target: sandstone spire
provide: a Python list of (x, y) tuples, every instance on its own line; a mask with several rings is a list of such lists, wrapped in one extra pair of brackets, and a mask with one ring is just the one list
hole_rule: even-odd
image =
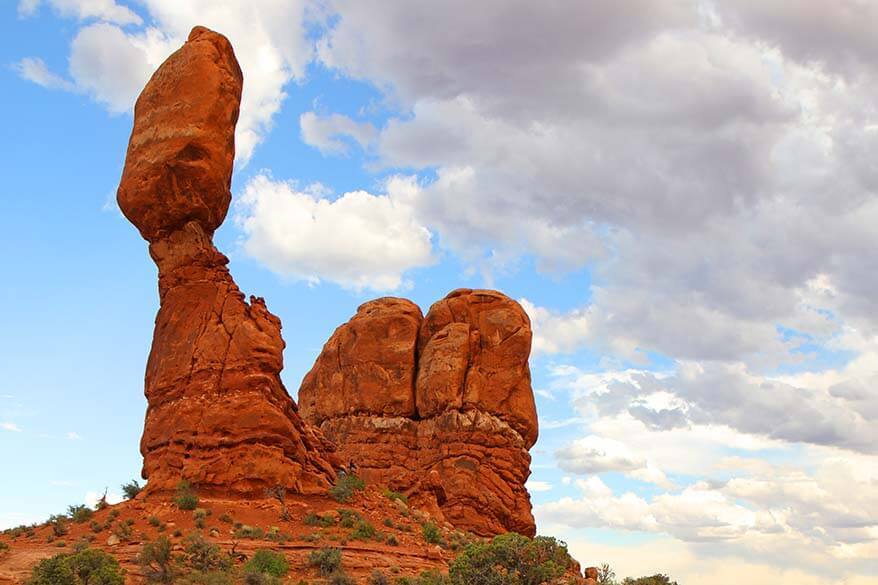
[(261, 495), (265, 488), (279, 485), (297, 493), (323, 492), (334, 477), (334, 447), (300, 417), (280, 378), (283, 346), (280, 320), (268, 311), (263, 299), (251, 297), (248, 304), (226, 267), (229, 260), (213, 246), (212, 235), (226, 217), (231, 198), (230, 187), (234, 157), (234, 129), (238, 117), (243, 78), (231, 45), (225, 37), (202, 27), (193, 28), (186, 43), (158, 68), (136, 102), (134, 124), (118, 195), (119, 207), (149, 243), (149, 252), (159, 269), (160, 306), (146, 372), (145, 389), (148, 405), (141, 447), (149, 492), (171, 490), (184, 478), (205, 491)]

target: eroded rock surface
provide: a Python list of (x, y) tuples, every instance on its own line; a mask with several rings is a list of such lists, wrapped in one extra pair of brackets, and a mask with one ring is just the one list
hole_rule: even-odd
[(238, 115), (243, 79), (232, 48), (226, 37), (202, 27), (195, 27), (183, 47), (170, 56), (154, 74), (136, 102), (134, 125), (118, 195), (119, 207), (149, 243), (149, 252), (158, 267), (160, 304), (144, 385), (148, 406), (141, 446), (149, 492), (172, 490), (182, 478), (194, 483), (203, 492), (262, 494), (266, 488), (279, 485), (297, 493), (323, 492), (331, 483), (338, 460), (320, 432), (303, 421), (278, 375), (283, 366), (281, 324), (260, 298), (245, 299), (227, 269), (228, 259), (213, 246), (212, 234), (225, 218), (230, 202), (230, 185), (234, 155), (234, 129)]
[(530, 473), (529, 449), (537, 439), (538, 426), (528, 364), (532, 334), (529, 319), (518, 303), (496, 291), (459, 289), (433, 305), (424, 319), (416, 305), (403, 299), (383, 298), (363, 304), (349, 322), (337, 328), (303, 382), (299, 395), (302, 416), (319, 427), (337, 445), (343, 461), (353, 460), (361, 476), (407, 494), (412, 502), (456, 526), (484, 536), (512, 530), (530, 536), (535, 532), (529, 497), (524, 485)]

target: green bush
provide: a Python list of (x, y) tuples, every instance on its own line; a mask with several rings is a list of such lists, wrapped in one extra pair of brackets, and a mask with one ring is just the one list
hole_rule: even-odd
[(661, 574), (657, 574), (652, 576), (647, 576), (634, 579), (629, 577), (624, 579), (621, 585), (677, 585), (677, 581), (671, 581), (667, 575)]
[(414, 581), (412, 585), (449, 585), (449, 578), (446, 576), (435, 570), (423, 571)]
[(404, 504), (408, 502), (407, 496), (399, 492), (388, 489), (384, 489), (382, 493), (387, 498), (391, 500), (401, 500)]
[(175, 580), (175, 585), (235, 585), (234, 574), (229, 571), (221, 571), (199, 572), (194, 572), (181, 579)]
[(375, 569), (369, 576), (367, 581), (367, 585), (390, 585), (389, 579), (379, 570)]
[(340, 570), (329, 576), (327, 583), (329, 585), (356, 585), (356, 581), (345, 573)]
[(349, 501), (357, 491), (362, 491), (365, 487), (365, 482), (353, 474), (346, 474), (338, 477), (334, 486), (329, 489), (329, 494), (336, 502), (345, 503)]
[(376, 537), (376, 529), (372, 524), (361, 519), (356, 525), (349, 537), (353, 539), (368, 540)]
[(261, 528), (247, 525), (242, 525), (234, 530), (233, 534), (235, 538), (258, 539), (261, 539), (265, 533)]
[[(262, 573), (245, 573), (243, 581), (244, 585), (283, 585), (283, 582), (280, 578)], [(308, 585), (303, 581), (299, 581), (300, 585)]]
[(222, 554), (218, 546), (206, 540), (198, 533), (192, 533), (187, 537), (185, 551), (187, 563), (192, 569), (202, 572), (208, 572), (218, 570), (225, 570), (230, 568), (230, 561), (228, 557)]
[(513, 533), (496, 536), (491, 542), (481, 542), (468, 545), (450, 566), (450, 577), (452, 585), (470, 585), (474, 583), (481, 585), (538, 585), (563, 575), (572, 562), (565, 544), (551, 537), (537, 537), (532, 539)]
[(305, 524), (311, 526), (331, 527), (335, 524), (336, 520), (331, 514), (320, 515), (310, 512), (303, 518)]
[(308, 561), (309, 566), (317, 568), (324, 577), (332, 574), (341, 568), (341, 550), (333, 548), (321, 548), (310, 553)]
[(0, 554), (2, 554), (9, 551), (10, 549), (9, 545), (8, 544), (4, 542), (0, 542)]
[(65, 536), (69, 531), (67, 523), (67, 517), (63, 515), (54, 515), (49, 518), (48, 522), (51, 526), (55, 537)]
[(194, 510), (198, 507), (199, 500), (197, 495), (189, 482), (184, 480), (178, 484), (175, 499), (175, 503), (180, 510)]
[(284, 555), (266, 549), (262, 549), (255, 552), (252, 558), (245, 564), (244, 569), (246, 573), (260, 573), (280, 577), (286, 574), (289, 569), (289, 565)]
[(75, 506), (68, 506), (68, 515), (75, 523), (83, 523), (91, 519), (93, 515), (93, 511), (88, 507), (84, 505), (79, 505)]
[(125, 499), (132, 499), (136, 497), (140, 492), (142, 488), (136, 479), (134, 479), (129, 482), (121, 485), (121, 488)]
[(102, 551), (85, 548), (73, 554), (60, 554), (39, 562), (33, 570), (27, 585), (124, 585), (124, 580), (118, 562), (110, 555)]
[(113, 526), (112, 533), (118, 537), (120, 541), (126, 541), (130, 540), (132, 536), (132, 532), (131, 525), (120, 521)]
[(436, 524), (432, 522), (425, 522), (422, 526), (422, 533), (424, 538), (428, 543), (437, 544), (441, 543), (442, 539), (440, 530)]
[(355, 511), (348, 509), (339, 509), (338, 511), (340, 520), (339, 521), (339, 525), (344, 528), (353, 528), (357, 522), (361, 520), (360, 514)]
[(171, 544), (167, 537), (163, 536), (154, 541), (145, 543), (138, 557), (138, 562), (148, 582), (152, 583), (173, 584), (178, 572), (171, 554)]

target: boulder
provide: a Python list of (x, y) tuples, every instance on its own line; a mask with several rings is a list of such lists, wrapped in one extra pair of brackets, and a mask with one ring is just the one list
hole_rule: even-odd
[(363, 304), (349, 322), (337, 328), (301, 385), (299, 396), (302, 416), (319, 427), (338, 447), (342, 462), (352, 461), (363, 478), (405, 493), (416, 508), (426, 511), (438, 521), (485, 536), (511, 531), (533, 536), (535, 529), (529, 496), (524, 485), (530, 473), (529, 449), (537, 438), (537, 422), (528, 364), (532, 334), (528, 317), (518, 303), (496, 291), (460, 289), (433, 305), (425, 318), (411, 301), (383, 298)]

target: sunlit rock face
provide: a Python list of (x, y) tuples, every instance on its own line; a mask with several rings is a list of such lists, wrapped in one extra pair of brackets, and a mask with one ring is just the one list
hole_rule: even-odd
[(413, 502), (457, 527), (485, 536), (511, 531), (533, 536), (535, 529), (529, 497), (524, 485), (530, 473), (529, 448), (536, 442), (538, 426), (528, 363), (532, 334), (529, 318), (519, 304), (497, 291), (460, 289), (434, 304), (424, 318), (416, 305), (404, 299), (382, 298), (361, 305), (354, 317), (334, 332), (298, 392), (302, 416), (319, 427), (337, 445), (343, 461), (353, 461), (360, 476), (406, 493)]

